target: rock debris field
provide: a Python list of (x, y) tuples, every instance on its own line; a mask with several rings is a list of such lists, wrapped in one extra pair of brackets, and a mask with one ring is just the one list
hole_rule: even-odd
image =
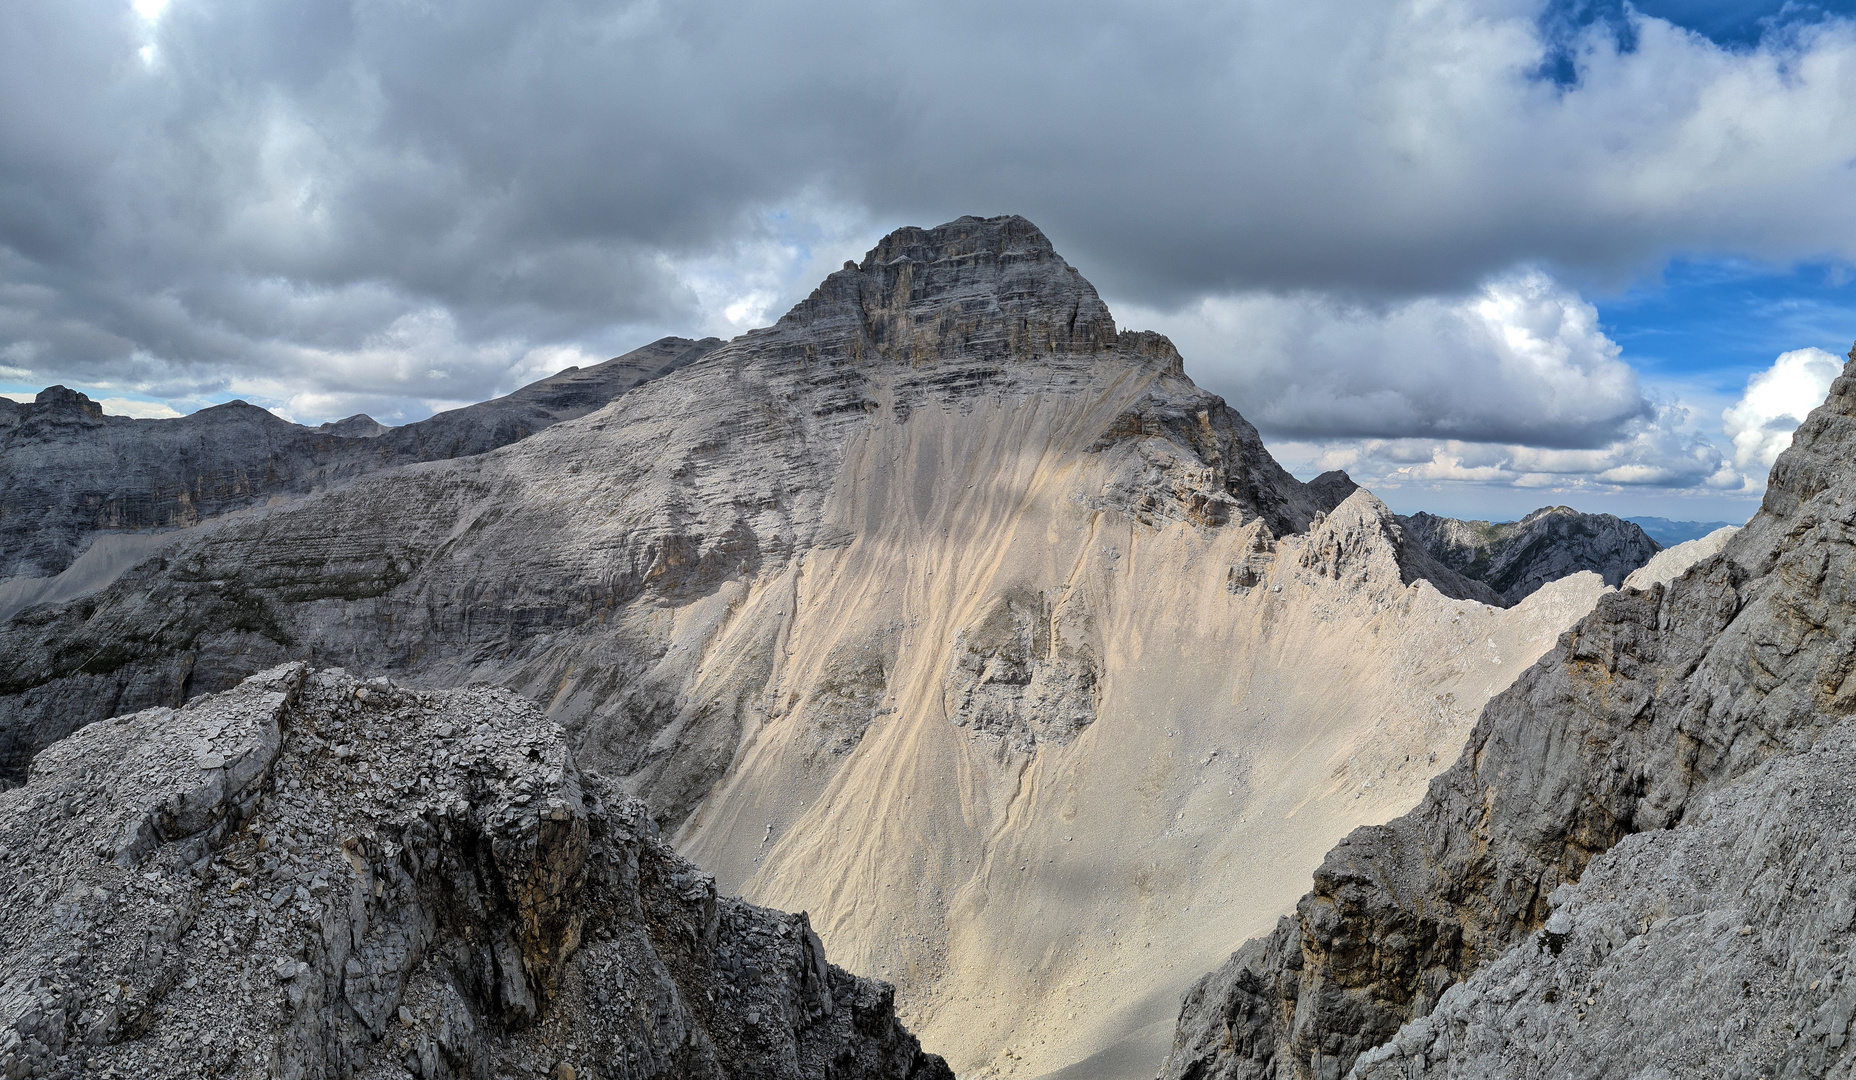
[(293, 663), (263, 673), (228, 692), (85, 727), (37, 757), (26, 785), (0, 794), (0, 1067), (5, 1079), (109, 1077), (616, 1078), (656, 1075), (952, 1078), (894, 1019), (890, 986), (831, 967), (806, 919), (717, 896), (713, 881), (659, 841), (643, 804), (574, 766), (558, 728), (518, 695), (484, 687), (421, 693)]

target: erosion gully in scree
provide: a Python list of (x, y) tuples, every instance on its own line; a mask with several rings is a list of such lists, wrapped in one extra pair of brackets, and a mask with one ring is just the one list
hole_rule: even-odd
[(1856, 381), (1846, 374), (1797, 433), (1754, 520), (1665, 550), (1631, 522), (1554, 505), (1511, 524), (1398, 514), (1339, 471), (1297, 481), (1235, 410), (1194, 384), (1165, 336), (1119, 329), (1092, 286), (1022, 217), (896, 230), (769, 327), (726, 341), (673, 339), (403, 428), (357, 417), (309, 429), (238, 402), (169, 421), (116, 418), (62, 386), (0, 410), (0, 1076), (22, 1077), (617, 1078), (1266, 1078), (1848, 1076), (1856, 987), (1845, 968), (1856, 910), (1846, 787), (1855, 782)]

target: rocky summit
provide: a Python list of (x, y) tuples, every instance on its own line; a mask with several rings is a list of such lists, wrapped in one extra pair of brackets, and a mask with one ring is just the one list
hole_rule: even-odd
[(1359, 829), (1328, 855), (1295, 912), (1192, 988), (1181, 1012), (1165, 1077), (1390, 1078), (1429, 1077), (1844, 1077), (1856, 1064), (1847, 1032), (1856, 1014), (1850, 785), (1856, 690), (1856, 348), (1851, 362), (1775, 464), (1759, 514), (1677, 578), (1607, 595), (1539, 663), (1486, 706), (1461, 755), (1413, 811), (1387, 825)]
[(717, 896), (714, 881), (659, 841), (644, 808), (602, 777), (577, 770), (560, 731), (523, 698), (486, 688), (433, 693), (293, 664), (257, 675), (231, 691), (85, 728), (38, 757), (28, 783), (0, 797), (0, 1076), (19, 1078), (363, 1077), (782, 1077), (953, 1080), (894, 1019), (891, 987), (832, 967), (807, 920)]
[[(287, 435), (341, 445), (339, 465), (229, 501), (180, 528), (120, 530), (93, 516), (56, 560), (1, 584), (0, 780), (35, 792), (65, 749), (109, 732), (126, 741), (301, 663), (312, 716), (325, 683), (389, 696), (409, 713), (364, 745), (331, 728), (313, 783), (286, 767), (278, 797), (314, 807), (313, 793), (338, 789), (379, 822), (410, 806), (472, 837), (559, 801), (578, 822), (564, 779), (499, 788), (452, 760), (578, 760), (590, 836), (664, 836), (726, 894), (807, 916), (759, 953), (745, 939), (714, 955), (781, 985), (816, 939), (843, 968), (895, 986), (895, 1014), (965, 1077), (1146, 1074), (1168, 1053), (1181, 994), (1235, 942), (1269, 930), (1337, 840), (1408, 811), (1463, 745), (1478, 715), (1610, 589), (1588, 555), (1550, 558), (1559, 531), (1520, 563), (1555, 578), (1509, 601), (1340, 472), (1303, 483), (1280, 468), (1239, 412), (1194, 384), (1167, 338), (1119, 328), (1092, 286), (1023, 218), (1001, 217), (898, 230), (830, 276), (774, 325), (725, 342), (661, 342), (619, 378), (563, 372), (526, 400), (549, 420), (500, 428), (464, 409), (443, 424), (506, 433), (472, 443), (349, 421)], [(676, 934), (651, 943), (679, 989), (652, 999), (698, 1018), (600, 1041), (599, 1018), (573, 1011), (619, 984), (531, 974), (521, 999), (493, 940), (509, 895), (467, 919), (428, 905), (453, 966), (404, 982), (409, 1022), (340, 1028), (338, 1041), (404, 1064), (445, 1031), (444, 984), (472, 997), (471, 1030), (505, 1032), (481, 1051), (536, 1069), (593, 1045), (637, 1075), (677, 1075), (689, 1047), (712, 1045), (724, 1072), (763, 1049), (783, 1062), (911, 1062), (873, 983), (855, 983), (857, 1043), (818, 994), (853, 984), (820, 974), (784, 1012), (723, 992)], [(360, 821), (227, 833), (226, 844), (291, 843), (293, 882), (207, 861), (207, 895), (250, 877), (243, 935), (322, 902), (310, 864), (339, 871)], [(529, 727), (440, 736), (412, 703), (451, 695), (540, 709)], [(99, 506), (148, 488), (133, 469), (114, 487), (85, 451), (72, 459)], [(548, 929), (536, 972), (605, 940)], [(278, 936), (329, 1003), (333, 966)], [(156, 443), (183, 421), (137, 421)], [(675, 856), (638, 838), (640, 866)], [(712, 988), (741, 1032), (705, 1011)], [(514, 1031), (567, 1031), (545, 1049)], [(49, 451), (42, 490), (63, 492)]]

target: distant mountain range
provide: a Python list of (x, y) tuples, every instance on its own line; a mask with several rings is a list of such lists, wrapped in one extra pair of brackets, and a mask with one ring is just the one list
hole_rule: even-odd
[(1586, 514), (1561, 505), (1537, 509), (1518, 522), (1463, 521), (1421, 513), (1400, 520), (1410, 538), (1440, 564), (1466, 577), (1488, 585), (1503, 606), (1512, 605), (1552, 581), (1586, 570), (1599, 573), (1607, 586), (1618, 587), (1627, 575), (1647, 562), (1660, 549), (1639, 525), (1607, 514)]
[(1651, 516), (1625, 518), (1638, 525), (1653, 539), (1665, 548), (1703, 537), (1721, 528), (1741, 525), (1745, 522), (1714, 521), (1710, 522), (1678, 521)]

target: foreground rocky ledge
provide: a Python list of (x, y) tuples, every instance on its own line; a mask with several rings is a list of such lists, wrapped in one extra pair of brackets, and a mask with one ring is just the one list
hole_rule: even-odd
[(20, 1077), (589, 1077), (948, 1078), (952, 1074), (894, 1019), (891, 987), (831, 967), (806, 919), (716, 896), (713, 880), (657, 841), (643, 804), (573, 766), (558, 728), (521, 697), (488, 687), (427, 694), (292, 663), (177, 711), (157, 709), (84, 728), (40, 755), (25, 786), (0, 794), (0, 1075)]

